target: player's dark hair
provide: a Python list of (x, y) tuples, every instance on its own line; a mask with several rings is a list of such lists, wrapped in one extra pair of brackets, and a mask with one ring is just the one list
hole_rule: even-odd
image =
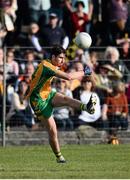
[(51, 55), (53, 55), (57, 56), (62, 53), (66, 54), (64, 53), (66, 53), (65, 49), (61, 46), (57, 45), (54, 45), (51, 51)]

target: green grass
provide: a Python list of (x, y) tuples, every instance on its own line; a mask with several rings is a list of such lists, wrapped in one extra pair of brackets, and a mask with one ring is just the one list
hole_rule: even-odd
[(67, 160), (68, 160), (66, 164), (57, 164), (54, 156), (49, 146), (32, 146), (14, 147), (10, 147), (0, 148), (0, 179), (8, 178), (17, 179), (21, 179), (28, 178), (34, 179), (38, 178), (45, 179), (88, 179), (86, 178), (93, 179), (130, 179), (130, 145), (66, 145), (62, 147), (62, 151)]

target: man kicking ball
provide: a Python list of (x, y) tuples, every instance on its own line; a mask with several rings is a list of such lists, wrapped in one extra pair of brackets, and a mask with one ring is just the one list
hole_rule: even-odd
[(51, 56), (50, 60), (44, 60), (40, 63), (35, 71), (32, 76), (32, 80), (31, 81), (25, 97), (30, 99), (30, 102), (31, 106), (35, 113), (37, 117), (45, 126), (48, 132), (49, 136), (49, 142), (52, 149), (56, 157), (58, 163), (65, 163), (66, 161), (61, 152), (60, 149), (59, 141), (58, 140), (57, 129), (55, 121), (52, 115), (54, 107), (69, 106), (78, 110), (82, 110), (86, 111), (91, 114), (95, 113), (96, 97), (92, 94), (88, 103), (89, 104), (84, 104), (80, 101), (66, 96), (58, 92), (54, 91), (51, 90), (51, 82), (54, 76), (60, 78), (67, 80), (71, 80), (80, 78), (84, 76), (88, 76), (91, 75), (90, 69), (88, 67), (83, 71), (73, 72), (67, 73), (60, 70), (58, 68), (62, 67), (65, 61), (65, 51), (62, 47), (58, 46), (54, 46), (51, 52)]

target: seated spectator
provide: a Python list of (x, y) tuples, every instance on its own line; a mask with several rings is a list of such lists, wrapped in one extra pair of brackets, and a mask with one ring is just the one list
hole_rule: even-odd
[(23, 74), (19, 76), (16, 82), (15, 89), (16, 92), (18, 89), (19, 84), (21, 81), (25, 81), (28, 85), (29, 84), (31, 79), (32, 79), (32, 73), (33, 75), (35, 68), (34, 70), (34, 65), (31, 63), (27, 63), (25, 67), (25, 70)]
[(19, 84), (18, 91), (13, 93), (12, 97), (11, 106), (11, 107), (8, 113), (7, 114), (7, 126), (11, 127), (15, 126), (26, 125), (27, 128), (32, 128), (33, 130), (36, 126), (35, 125), (34, 117), (33, 116), (32, 110), (29, 105), (29, 102), (28, 101), (24, 99), (24, 95), (28, 87), (27, 83), (25, 81), (21, 81)]
[[(58, 108), (54, 108), (54, 114), (53, 114), (57, 124), (57, 126), (63, 130), (73, 130), (73, 123), (70, 117), (70, 114), (72, 111), (73, 110), (67, 107), (56, 107)], [(65, 80), (58, 80), (60, 79), (56, 80), (55, 86), (56, 87), (52, 89), (54, 89), (58, 92), (59, 92), (68, 96), (72, 98), (72, 91), (71, 93), (70, 89), (67, 88), (67, 85)]]
[(104, 100), (107, 95), (107, 94), (111, 94), (113, 90), (112, 88), (112, 84), (116, 81), (120, 79), (122, 78), (120, 77), (122, 77), (120, 72), (115, 68), (110, 65), (106, 64), (107, 65), (103, 64), (105, 65), (100, 65), (98, 66), (98, 70), (95, 74), (95, 71), (93, 74), (95, 81), (96, 87), (96, 91), (101, 98), (100, 98), (102, 106), (104, 104)]
[[(73, 80), (65, 82), (67, 83), (67, 87), (72, 91), (76, 88), (80, 86), (81, 83), (79, 79), (75, 79)], [(75, 67), (72, 67), (68, 69), (68, 72), (75, 72), (76, 71)], [(81, 67), (83, 67), (82, 63), (80, 63)]]
[(123, 82), (128, 83), (130, 80), (130, 73), (127, 67), (124, 62), (120, 59), (119, 60), (120, 56), (119, 51), (116, 47), (108, 46), (105, 51), (105, 53), (104, 57), (108, 64), (110, 64), (114, 69), (115, 67), (116, 71), (118, 70), (123, 76), (121, 77)]
[[(75, 49), (76, 53), (75, 51), (75, 56), (73, 60), (74, 61), (78, 62), (78, 61), (84, 65), (89, 64), (87, 63), (89, 56), (89, 54), (85, 52), (84, 51), (83, 49), (79, 48), (76, 50)], [(71, 63), (71, 62), (70, 61), (70, 63)]]
[(97, 100), (96, 107), (95, 106), (96, 110), (94, 114), (89, 114), (88, 112), (82, 111), (80, 115), (79, 116), (79, 123), (77, 124), (82, 125), (90, 125), (94, 126), (94, 122), (100, 118), (101, 114), (101, 110), (100, 99), (97, 93), (95, 92), (94, 91), (94, 85), (95, 87), (93, 80), (90, 78), (85, 78), (87, 77), (83, 78), (82, 83), (83, 89), (80, 95), (80, 99), (83, 103), (87, 103), (89, 101), (89, 97), (90, 97), (92, 93), (96, 96)]
[(103, 106), (102, 115), (102, 119), (105, 124), (105, 129), (108, 133), (108, 137), (110, 142), (112, 142), (113, 138), (115, 138), (117, 136), (117, 132), (119, 129), (123, 130), (127, 130), (128, 126), (128, 103), (127, 98), (125, 94), (125, 86), (123, 82), (117, 81), (118, 82), (113, 85), (113, 92), (112, 94), (107, 96), (106, 99), (106, 100)]
[(130, 57), (130, 38), (128, 38), (128, 34), (126, 33), (125, 37), (120, 39), (117, 39), (117, 45), (119, 46), (120, 58), (127, 67), (130, 72), (130, 65), (129, 61)]
[(10, 85), (11, 82), (11, 84), (15, 84), (18, 76), (19, 74), (19, 66), (17, 62), (16, 62), (14, 58), (15, 58), (14, 55), (14, 54), (13, 50), (8, 50), (7, 53), (7, 62), (6, 66), (7, 74), (7, 81)]
[(87, 60), (86, 58), (86, 62), (89, 67), (94, 71), (96, 71), (97, 68), (99, 64), (98, 59), (98, 55), (96, 51), (91, 51), (90, 53), (89, 51), (88, 58)]
[(39, 64), (38, 59), (35, 58), (37, 58), (34, 51), (32, 50), (28, 50), (25, 52), (24, 59), (26, 60), (19, 62), (20, 72), (22, 74), (26, 73), (26, 68), (27, 64), (33, 64), (34, 68), (37, 68), (38, 64)]

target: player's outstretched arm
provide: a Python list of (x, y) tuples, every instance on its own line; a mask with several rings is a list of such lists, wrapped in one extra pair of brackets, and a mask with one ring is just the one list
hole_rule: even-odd
[(61, 78), (66, 79), (64, 80), (69, 80), (78, 79), (84, 76), (84, 71), (73, 72), (69, 73), (58, 70), (59, 71), (57, 71), (55, 76)]
[(79, 79), (80, 79), (85, 76), (90, 76), (92, 73), (91, 69), (87, 66), (86, 67), (84, 70), (83, 72), (83, 70), (74, 72), (67, 73), (59, 70), (57, 71), (55, 76), (61, 78), (68, 80)]

